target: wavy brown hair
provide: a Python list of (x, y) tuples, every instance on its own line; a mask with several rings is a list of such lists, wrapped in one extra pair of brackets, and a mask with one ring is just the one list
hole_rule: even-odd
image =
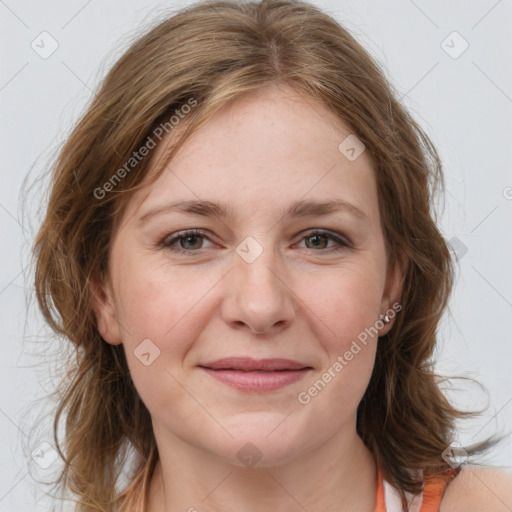
[[(62, 488), (75, 494), (78, 511), (128, 511), (136, 501), (143, 502), (158, 455), (149, 413), (132, 383), (122, 345), (109, 345), (100, 336), (92, 306), (91, 283), (108, 275), (109, 246), (120, 215), (133, 191), (148, 183), (149, 169), (156, 167), (152, 154), (142, 159), (106, 192), (97, 193), (146, 141), (155, 129), (192, 100), (198, 104), (181, 123), (183, 133), (165, 154), (166, 163), (192, 133), (228, 102), (269, 85), (288, 84), (304, 96), (320, 102), (338, 116), (365, 145), (374, 162), (380, 212), (390, 265), (403, 254), (408, 262), (401, 301), (403, 309), (391, 331), (379, 342), (373, 375), (358, 409), (357, 431), (376, 458), (384, 477), (403, 492), (420, 493), (424, 481), (415, 469), (430, 477), (451, 469), (440, 454), (452, 440), (456, 419), (467, 414), (454, 408), (443, 395), (432, 361), (438, 326), (452, 288), (453, 270), (447, 243), (436, 226), (433, 209), (434, 194), (443, 186), (440, 158), (427, 135), (399, 102), (398, 96), (368, 52), (336, 20), (309, 3), (289, 0), (267, 0), (242, 3), (223, 1), (196, 3), (168, 17), (137, 39), (108, 72), (91, 103), (62, 148), (53, 167), (47, 211), (34, 245), (36, 295), (39, 307), (53, 330), (69, 339), (75, 348), (75, 356), (68, 361), (58, 394), (59, 401), (54, 420), (54, 438), (64, 463), (59, 479)], [(127, 482), (120, 488), (120, 474), (129, 467)], [(58, 438), (57, 428), (64, 419), (64, 441)], [(166, 165), (160, 165), (151, 179), (156, 179)]]

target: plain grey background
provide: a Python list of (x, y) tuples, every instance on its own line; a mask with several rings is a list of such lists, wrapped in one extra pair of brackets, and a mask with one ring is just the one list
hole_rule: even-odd
[[(383, 66), (387, 76), (401, 94), (402, 100), (436, 144), (445, 167), (447, 189), (445, 210), (439, 225), (458, 256), (457, 285), (451, 301), (451, 315), (446, 317), (441, 329), (437, 369), (443, 374), (472, 376), (489, 390), (488, 408), (482, 417), (463, 427), (456, 441), (470, 444), (495, 432), (506, 433), (512, 429), (512, 181), (511, 160), (512, 110), (511, 36), (512, 6), (510, 0), (454, 1), (399, 0), (393, 1), (313, 1), (343, 23)], [(2, 246), (0, 253), (1, 364), (0, 379), (0, 511), (50, 510), (50, 500), (43, 497), (44, 489), (33, 477), (46, 478), (58, 466), (50, 462), (53, 442), (48, 428), (37, 423), (34, 401), (52, 389), (50, 367), (42, 357), (33, 356), (49, 332), (38, 314), (26, 305), (32, 289), (28, 252), (40, 219), (36, 204), (43, 199), (36, 186), (27, 204), (28, 216), (22, 212), (19, 195), (24, 178), (34, 179), (44, 173), (51, 158), (90, 99), (99, 79), (121, 53), (133, 36), (149, 22), (186, 2), (70, 0), (45, 1), (0, 0), (0, 34), (2, 51), (0, 85), (2, 163), (0, 197), (0, 219)], [(454, 382), (462, 391), (448, 393), (459, 405), (471, 407), (486, 406), (486, 397), (476, 385)], [(498, 465), (512, 467), (512, 441), (508, 438), (491, 452), (486, 460)], [(46, 469), (35, 462), (41, 450), (45, 453)]]

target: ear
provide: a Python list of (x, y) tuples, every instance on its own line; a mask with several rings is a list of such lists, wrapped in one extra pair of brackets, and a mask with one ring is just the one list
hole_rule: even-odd
[(383, 336), (389, 332), (395, 323), (396, 316), (401, 309), (400, 300), (402, 293), (402, 289), (408, 266), (408, 260), (404, 252), (400, 248), (394, 261), (388, 265), (386, 280), (381, 301), (381, 315), (388, 315), (390, 322), (385, 324), (383, 328), (379, 330), (379, 336)]
[(96, 318), (98, 331), (104, 340), (110, 344), (114, 345), (118, 345), (122, 343), (121, 333), (119, 324), (117, 320), (117, 314), (109, 279), (105, 279), (103, 273), (91, 279), (89, 285), (90, 294), (92, 298), (92, 306)]

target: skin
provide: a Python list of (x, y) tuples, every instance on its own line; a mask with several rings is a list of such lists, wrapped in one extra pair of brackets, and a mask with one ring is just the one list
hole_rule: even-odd
[[(360, 333), (372, 326), (400, 297), (405, 267), (388, 265), (380, 219), (374, 170), (367, 150), (351, 162), (337, 148), (351, 130), (322, 105), (298, 95), (294, 90), (280, 84), (249, 94), (223, 108), (188, 140), (156, 182), (136, 192), (129, 201), (111, 244), (108, 279), (94, 287), (95, 309), (99, 331), (107, 343), (124, 345), (133, 382), (151, 415), (160, 458), (151, 483), (147, 511), (258, 511), (270, 509), (286, 512), (374, 511), (376, 472), (374, 460), (356, 432), (356, 410), (371, 377), (378, 338), (374, 336), (306, 406), (296, 398), (322, 376), (349, 348)], [(294, 359), (314, 368), (300, 381), (270, 393), (244, 393), (217, 381), (197, 365), (228, 356)], [(304, 217), (283, 218), (282, 212), (292, 201), (342, 199), (363, 211), (364, 221), (345, 211)], [(197, 199), (230, 203), (234, 216), (227, 218), (169, 211), (140, 221), (149, 211), (173, 201)], [(173, 243), (183, 254), (159, 244), (170, 235), (190, 229), (204, 229), (205, 236)], [(146, 367), (133, 352), (145, 338), (159, 348), (159, 356)], [(247, 467), (236, 454), (248, 442), (261, 458), (253, 467)], [(325, 229), (348, 240), (349, 247), (309, 234), (312, 229)], [(251, 255), (260, 247), (262, 253), (250, 263), (236, 252), (252, 236)], [(379, 329), (379, 337), (393, 327), (394, 320)]]
[(479, 512), (483, 511), (496, 512), (510, 512), (512, 508), (512, 476), (509, 472), (493, 468), (472, 466), (465, 466), (447, 488), (440, 507), (440, 512)]

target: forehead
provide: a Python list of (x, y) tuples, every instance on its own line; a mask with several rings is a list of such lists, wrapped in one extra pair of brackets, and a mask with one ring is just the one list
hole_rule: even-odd
[[(135, 193), (127, 206), (127, 214), (131, 215), (171, 200), (206, 200), (232, 204), (236, 213), (248, 216), (267, 211), (281, 210), (291, 202), (301, 200), (342, 199), (350, 202), (364, 211), (370, 217), (378, 216), (375, 176), (370, 155), (365, 150), (355, 160), (349, 159), (339, 147), (348, 137), (354, 137), (349, 127), (324, 105), (299, 94), (287, 85), (262, 89), (244, 96), (225, 106), (191, 136), (174, 156), (158, 179)], [(162, 156), (167, 140), (155, 150), (154, 163)], [(167, 136), (180, 136), (178, 131)], [(184, 123), (176, 129), (185, 128)]]

